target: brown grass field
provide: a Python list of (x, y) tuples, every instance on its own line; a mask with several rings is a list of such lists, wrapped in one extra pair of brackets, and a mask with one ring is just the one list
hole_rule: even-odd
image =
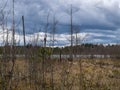
[[(72, 62), (67, 61), (69, 60), (63, 60), (60, 62), (57, 60), (46, 61), (44, 67), (44, 73), (45, 77), (44, 78), (44, 82), (42, 81), (43, 79), (42, 75), (43, 75), (42, 69), (41, 62), (36, 62), (32, 61), (30, 62), (26, 61), (22, 58), (20, 58), (16, 60), (14, 70), (14, 77), (12, 80), (12, 82), (13, 90), (120, 90), (120, 62), (119, 60), (107, 59), (89, 59), (75, 60)], [(31, 67), (28, 66), (32, 63)], [(10, 62), (9, 65), (10, 67)]]

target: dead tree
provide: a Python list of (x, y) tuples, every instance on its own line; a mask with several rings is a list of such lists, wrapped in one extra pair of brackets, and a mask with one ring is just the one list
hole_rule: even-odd
[(77, 12), (79, 9), (75, 7), (72, 6), (72, 3), (70, 6), (70, 10), (67, 12), (70, 16), (70, 39), (71, 37), (70, 41), (71, 45), (70, 52), (70, 59), (68, 60), (72, 61), (73, 59), (73, 14)]
[(74, 29), (75, 38), (74, 45), (75, 45), (74, 50), (75, 58), (78, 53), (78, 48), (77, 48), (80, 43), (80, 39), (79, 41), (80, 38), (79, 33), (80, 35), (80, 30), (79, 26), (75, 26), (73, 27)]
[(45, 30), (44, 41), (44, 47), (46, 47), (47, 37), (48, 30), (49, 24), (49, 12), (47, 16), (47, 21), (45, 26)]
[(14, 0), (12, 1), (13, 3), (13, 11), (12, 12), (13, 16), (12, 20), (13, 18), (12, 23), (12, 66), (10, 71), (9, 74), (10, 79), (9, 80), (8, 90), (11, 90), (12, 88), (12, 80), (14, 72), (15, 62), (15, 26), (14, 13)]
[[(4, 90), (8, 89), (9, 76), (11, 75), (8, 75), (9, 71), (9, 63), (8, 65), (9, 61), (8, 63), (9, 57), (8, 59), (9, 54), (8, 56), (9, 52), (8, 43), (7, 45), (8, 41), (8, 33), (7, 22), (7, 18), (9, 14), (10, 13), (5, 13), (5, 9), (7, 5), (8, 0), (5, 4), (5, 6), (4, 4), (0, 11), (0, 26), (2, 27), (3, 33), (2, 32), (3, 36), (3, 42), (2, 53), (2, 57), (0, 63), (1, 64), (0, 67), (1, 82), (2, 84), (1, 85), (1, 89)], [(5, 38), (5, 33), (7, 33), (7, 35)]]
[(25, 34), (26, 36), (25, 32), (25, 28), (24, 21), (24, 16), (22, 16), (22, 21), (23, 31), (23, 35), (24, 47), (24, 52), (25, 58), (27, 58), (26, 55), (26, 39)]
[[(55, 35), (58, 22), (56, 19), (56, 16), (54, 15), (53, 19), (52, 32), (51, 31), (52, 39), (52, 43), (51, 41), (52, 46), (51, 55), (53, 54), (55, 41)], [(51, 84), (52, 90), (54, 90), (54, 67), (53, 62), (55, 61), (51, 62), (53, 61), (49, 62), (51, 63), (50, 67), (51, 65)], [(51, 61), (51, 57), (50, 55), (50, 59)]]
[(47, 16), (47, 21), (45, 27), (45, 31), (44, 40), (44, 44), (43, 53), (42, 60), (43, 58), (42, 63), (42, 88), (45, 89), (45, 66), (46, 56), (46, 52), (47, 40), (47, 36), (49, 25), (49, 12)]

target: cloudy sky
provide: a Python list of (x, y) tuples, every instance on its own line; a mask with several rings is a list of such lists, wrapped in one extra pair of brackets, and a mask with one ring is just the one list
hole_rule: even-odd
[[(81, 33), (77, 36), (82, 38), (79, 39), (83, 41), (82, 42), (99, 44), (100, 43), (108, 44), (111, 43), (119, 43), (120, 41), (120, 0), (15, 0), (15, 13), (16, 33), (20, 36), (18, 37), (22, 39), (22, 35), (20, 35), (22, 32), (22, 27), (21, 16), (24, 15), (25, 19), (25, 26), (27, 37), (26, 35), (27, 40), (32, 42), (29, 37), (34, 37), (38, 34), (41, 38), (41, 42), (44, 35), (45, 27), (47, 21), (47, 17), (49, 13), (49, 19), (48, 19), (50, 27), (53, 23), (53, 17), (56, 17), (56, 21), (58, 21), (56, 28), (56, 36), (55, 34), (56, 41), (56, 45), (62, 46), (65, 45), (69, 45), (69, 41), (70, 23), (70, 16), (69, 14), (71, 3), (73, 7), (73, 23), (76, 28), (77, 26), (77, 30)], [(9, 17), (8, 18), (8, 28), (11, 28), (12, 24), (12, 0), (0, 0), (0, 9), (2, 9), (6, 4), (6, 6), (4, 9), (5, 16)], [(51, 26), (47, 32), (49, 33), (51, 32)], [(9, 13), (9, 15), (6, 15), (6, 13)], [(5, 2), (8, 1), (7, 3)]]

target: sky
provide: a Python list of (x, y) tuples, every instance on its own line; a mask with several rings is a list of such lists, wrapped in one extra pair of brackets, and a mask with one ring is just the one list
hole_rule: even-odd
[[(50, 40), (50, 34), (52, 29), (53, 21), (54, 16), (57, 22), (58, 22), (56, 26), (55, 43), (56, 46), (65, 46), (70, 44), (69, 37), (70, 39), (70, 13), (69, 15), (70, 9), (71, 4), (73, 8), (73, 21), (74, 29), (79, 31), (78, 38), (79, 38), (79, 42), (85, 43), (104, 44), (110, 44), (119, 43), (120, 41), (120, 14), (120, 0), (15, 0), (15, 20), (16, 40), (19, 41), (21, 42), (19, 43), (23, 43), (22, 36), (22, 24), (21, 17), (24, 16), (25, 20), (26, 39), (28, 43), (35, 43), (34, 40), (38, 40), (37, 39), (39, 35), (39, 39), (38, 42), (43, 41), (44, 34), (45, 28), (47, 21), (47, 17), (49, 14), (48, 23), (49, 21), (48, 36), (48, 43)], [(5, 15), (7, 18), (7, 24), (8, 22), (7, 28), (11, 29), (12, 25), (12, 0), (0, 0), (0, 11), (5, 5), (4, 11)], [(1, 33), (0, 38), (1, 43), (2, 41), (3, 34)], [(2, 28), (0, 28), (0, 30), (2, 33)], [(74, 37), (75, 39), (75, 35), (74, 33)], [(33, 40), (30, 39), (32, 38)]]

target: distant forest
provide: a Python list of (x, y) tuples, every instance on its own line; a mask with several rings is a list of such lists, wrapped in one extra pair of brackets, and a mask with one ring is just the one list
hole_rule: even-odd
[[(73, 46), (72, 49), (73, 55), (92, 55), (90, 56), (95, 55), (102, 55), (106, 56), (109, 55), (112, 59), (112, 57), (115, 58), (120, 58), (120, 45), (111, 45), (107, 44), (109, 45), (97, 44), (80, 44), (82, 45)], [(32, 46), (31, 44), (27, 44), (29, 45), (25, 45), (27, 46), (23, 48), (23, 46), (15, 46), (15, 54), (19, 55), (23, 55), (25, 50), (24, 49), (26, 49), (26, 51), (30, 53), (31, 50), (34, 51), (38, 52), (37, 51), (37, 49), (39, 53), (39, 49), (45, 48), (43, 47), (39, 46)], [(61, 54), (64, 55), (69, 55), (71, 50), (71, 46), (66, 46), (64, 47), (46, 47), (46, 48), (51, 49), (52, 49), (53, 53), (52, 51), (53, 55), (57, 55)], [(0, 47), (0, 54), (2, 54), (2, 53), (4, 49), (3, 48), (5, 47), (6, 49), (5, 53), (6, 52), (7, 54), (8, 52), (8, 56), (11, 52), (10, 50), (11, 46), (5, 46), (3, 47)]]

